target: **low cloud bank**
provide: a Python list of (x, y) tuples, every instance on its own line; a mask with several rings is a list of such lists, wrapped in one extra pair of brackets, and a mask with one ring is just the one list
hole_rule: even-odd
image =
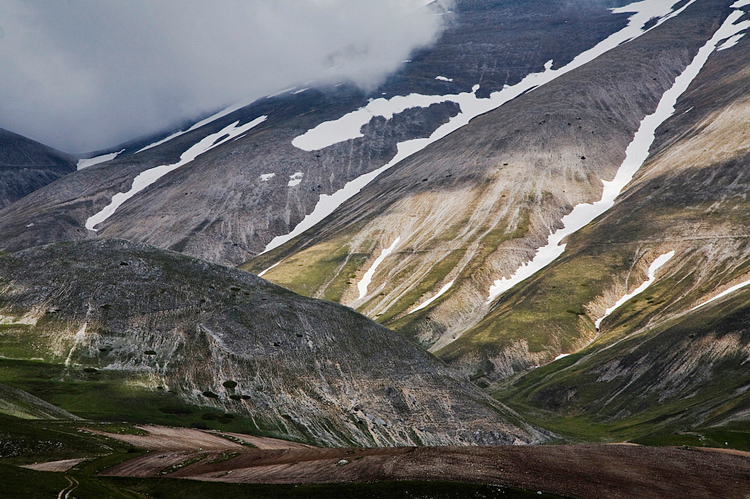
[(433, 43), (442, 29), (441, 18), (425, 6), (425, 0), (132, 0), (117, 2), (94, 0), (69, 0), (65, 2), (31, 2), (23, 0), (6, 0), (0, 9), (0, 126), (69, 152), (96, 150), (174, 125), (179, 121), (243, 100), (251, 100), (290, 86), (316, 82), (350, 81), (366, 89), (376, 86), (416, 49)]

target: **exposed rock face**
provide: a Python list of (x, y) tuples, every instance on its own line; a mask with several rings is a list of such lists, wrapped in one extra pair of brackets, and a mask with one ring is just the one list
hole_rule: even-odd
[[(541, 71), (549, 60), (560, 66), (625, 24), (627, 14), (613, 15), (606, 9), (619, 1), (587, 2), (574, 9), (555, 1), (485, 2), (459, 0), (451, 13), (444, 13), (450, 27), (435, 46), (419, 53), (396, 75), (370, 95), (345, 86), (320, 91), (312, 90), (262, 100), (147, 151), (136, 153), (145, 143), (129, 146), (116, 160), (86, 169), (0, 213), (0, 233), (9, 235), (0, 242), (0, 250), (11, 251), (51, 242), (95, 236), (84, 229), (85, 220), (103, 208), (116, 193), (127, 191), (136, 175), (154, 166), (175, 162), (184, 151), (204, 137), (236, 121), (245, 123), (265, 114), (269, 120), (242, 137), (215, 149), (164, 177), (125, 204), (99, 227), (98, 236), (124, 238), (175, 250), (219, 263), (239, 264), (260, 253), (275, 236), (289, 233), (317, 204), (322, 194), (333, 194), (350, 181), (387, 163), (396, 153), (396, 144), (408, 139), (427, 136), (457, 112), (456, 103), (441, 103), (425, 108), (411, 108), (388, 119), (375, 117), (361, 129), (363, 136), (317, 151), (305, 151), (292, 146), (291, 140), (324, 121), (336, 119), (366, 104), (368, 99), (413, 93), (440, 95), (468, 92), (478, 83), (480, 98), (520, 80), (529, 73)], [(299, 173), (301, 182), (289, 186), (291, 177)]]
[(0, 209), (5, 206), (50, 183), (76, 170), (76, 162), (73, 157), (6, 130), (0, 129)]
[(546, 439), (543, 435), (426, 352), (366, 318), (340, 305), (301, 297), (246, 272), (207, 263), (175, 253), (123, 241), (99, 240), (50, 245), (0, 257), (0, 307), (5, 320), (30, 324), (16, 331), (34, 356), (61, 363), (120, 371), (125, 376), (136, 376), (152, 387), (165, 386), (187, 401), (251, 416), (261, 427), (275, 426), (280, 433), (329, 445), (467, 444), (530, 443)]
[[(488, 304), (489, 288), (494, 279), (508, 276), (530, 259), (576, 204), (596, 202), (602, 196), (602, 180), (611, 180), (625, 157), (625, 150), (644, 117), (653, 112), (662, 96), (725, 17), (725, 6), (717, 2), (699, 2), (658, 28), (537, 89), (485, 115), (385, 173), (325, 221), (296, 240), (251, 262), (246, 268), (257, 272), (281, 261), (264, 276), (298, 292), (342, 302), (423, 343), (473, 376), (491, 372), (494, 379), (549, 361), (560, 353), (584, 346), (595, 335), (590, 323), (579, 328), (580, 305), (563, 314), (576, 322), (571, 329), (550, 323), (540, 328), (534, 323), (554, 310), (552, 306), (530, 301), (527, 294), (517, 294), (518, 303), (527, 299), (524, 317), (517, 313), (515, 322), (503, 321), (507, 303)], [(364, 298), (357, 287), (379, 256), (399, 237), (395, 251), (380, 263)], [(417, 309), (451, 283), (450, 288), (426, 308)], [(470, 338), (449, 344), (470, 329)], [(326, 269), (317, 274), (306, 269)]]

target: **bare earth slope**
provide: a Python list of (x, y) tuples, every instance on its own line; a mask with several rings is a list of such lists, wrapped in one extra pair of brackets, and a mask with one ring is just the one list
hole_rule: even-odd
[[(578, 498), (621, 497), (661, 498), (681, 496), (743, 498), (750, 482), (750, 462), (747, 456), (720, 454), (689, 449), (612, 445), (471, 447), (404, 447), (381, 449), (353, 448), (331, 449), (309, 448), (291, 448), (268, 450), (229, 447), (221, 444), (214, 449), (194, 441), (192, 451), (180, 445), (178, 450), (170, 449), (168, 443), (152, 452), (117, 465), (102, 472), (102, 476), (141, 477), (163, 476), (165, 469), (171, 471), (167, 476), (214, 482), (290, 484), (429, 480), (486, 483)], [(231, 459), (216, 460), (216, 453), (223, 448), (234, 452)], [(174, 429), (174, 438), (194, 430)], [(131, 436), (111, 434), (112, 438), (132, 441)], [(148, 436), (140, 437), (145, 447), (152, 448)], [(170, 429), (155, 428), (161, 435)]]

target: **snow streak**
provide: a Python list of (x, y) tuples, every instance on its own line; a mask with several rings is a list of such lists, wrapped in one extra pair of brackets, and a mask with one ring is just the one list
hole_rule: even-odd
[(606, 309), (603, 317), (595, 321), (595, 326), (598, 331), (602, 321), (629, 300), (645, 291), (655, 280), (656, 272), (673, 257), (675, 253), (673, 250), (667, 253), (660, 256), (653, 261), (648, 270), (647, 275), (647, 280), (643, 282), (640, 286), (630, 293), (623, 296), (611, 307)]
[[(577, 56), (563, 67), (552, 69), (553, 61), (546, 62), (544, 71), (527, 75), (520, 82), (493, 93), (487, 99), (480, 99), (475, 95), (480, 85), (475, 85), (471, 92), (443, 95), (431, 95), (413, 94), (385, 99), (373, 99), (364, 107), (347, 114), (336, 120), (324, 122), (292, 140), (294, 146), (306, 151), (319, 150), (344, 141), (362, 137), (361, 128), (374, 117), (383, 117), (387, 119), (410, 108), (425, 107), (438, 103), (453, 102), (458, 103), (461, 111), (426, 138), (408, 140), (397, 144), (398, 154), (384, 166), (348, 182), (342, 189), (330, 195), (321, 195), (314, 209), (288, 234), (275, 237), (264, 249), (264, 253), (284, 244), (330, 215), (337, 207), (356, 194), (379, 175), (394, 165), (467, 124), (475, 117), (493, 110), (524, 93), (549, 82), (591, 61), (621, 44), (632, 40), (680, 13), (697, 0), (690, 0), (678, 10), (671, 10), (680, 0), (645, 0), (611, 10), (614, 13), (633, 13), (625, 27)], [(649, 29), (644, 28), (653, 18), (658, 20)]]
[(358, 299), (364, 298), (367, 294), (367, 290), (377, 268), (387, 256), (391, 254), (395, 249), (400, 241), (401, 237), (397, 237), (393, 243), (388, 248), (383, 250), (379, 257), (375, 261), (370, 268), (365, 274), (362, 279), (358, 284), (359, 295)]
[(124, 193), (118, 193), (114, 195), (109, 205), (94, 215), (88, 218), (85, 224), (86, 229), (97, 231), (95, 227), (113, 215), (122, 204), (170, 172), (193, 161), (198, 156), (244, 133), (265, 121), (268, 116), (262, 116), (250, 122), (240, 126), (238, 121), (231, 124), (216, 133), (207, 136), (184, 152), (177, 163), (158, 166), (144, 171), (134, 178), (130, 190)]
[(125, 151), (125, 149), (119, 150), (121, 151), (106, 154), (94, 157), (93, 158), (79, 159), (77, 163), (77, 170), (81, 170), (88, 167), (108, 161), (115, 159), (118, 155)]
[(739, 290), (750, 285), (750, 280), (748, 280), (736, 285), (731, 287), (708, 300), (692, 308), (690, 311), (693, 311), (711, 303)]
[(648, 156), (650, 147), (653, 142), (656, 129), (674, 113), (677, 100), (698, 74), (719, 43), (750, 26), (750, 21), (745, 21), (735, 24), (745, 13), (736, 9), (727, 18), (722, 25), (698, 52), (686, 69), (677, 77), (673, 86), (664, 93), (654, 113), (645, 117), (626, 151), (626, 157), (612, 181), (603, 181), (604, 188), (601, 200), (592, 204), (586, 203), (575, 206), (572, 212), (562, 218), (563, 227), (549, 235), (547, 245), (539, 248), (533, 259), (520, 267), (511, 277), (498, 280), (491, 286), (487, 302), (491, 302), (501, 294), (520, 282), (528, 278), (551, 263), (563, 253), (566, 245), (560, 243), (564, 238), (580, 229), (611, 208), (614, 204), (614, 200), (631, 180)]
[(423, 309), (427, 307), (441, 296), (451, 288), (455, 281), (450, 281), (441, 288), (434, 296), (427, 300), (407, 314), (408, 315)]

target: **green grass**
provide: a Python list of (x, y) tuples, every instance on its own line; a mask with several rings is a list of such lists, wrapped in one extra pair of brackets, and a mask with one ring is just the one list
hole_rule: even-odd
[(231, 415), (216, 409), (184, 403), (176, 393), (163, 390), (151, 390), (137, 384), (139, 377), (127, 373), (102, 370), (90, 374), (79, 368), (67, 368), (61, 365), (37, 361), (0, 359), (0, 382), (27, 391), (48, 402), (83, 418), (98, 421), (117, 421), (138, 424), (150, 423), (171, 426), (191, 427), (285, 438), (278, 434), (277, 427), (272, 421), (265, 421), (261, 418), (252, 419), (241, 414)]

